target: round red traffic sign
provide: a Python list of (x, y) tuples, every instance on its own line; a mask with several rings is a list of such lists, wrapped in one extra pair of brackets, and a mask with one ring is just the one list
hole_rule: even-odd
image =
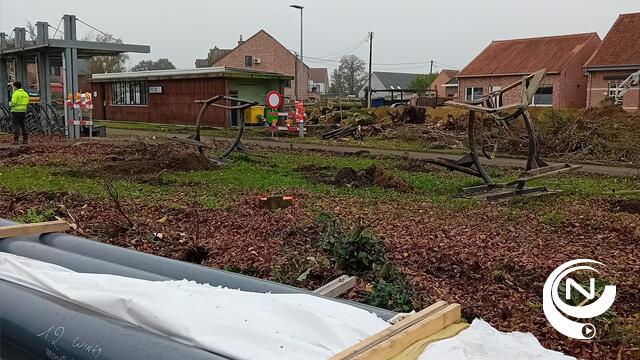
[(282, 105), (283, 101), (283, 97), (282, 96), (279, 92), (275, 91), (270, 91), (267, 95), (267, 97), (266, 102), (268, 107), (273, 110), (279, 109)]

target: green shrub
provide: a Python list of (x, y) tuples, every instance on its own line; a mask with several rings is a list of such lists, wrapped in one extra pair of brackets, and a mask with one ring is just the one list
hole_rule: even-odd
[(393, 279), (387, 280), (380, 278), (374, 283), (372, 292), (368, 295), (367, 303), (370, 305), (398, 312), (409, 312), (413, 310), (412, 301), (412, 296), (413, 294), (411, 286), (403, 275), (396, 271)]
[(327, 226), (326, 230), (321, 237), (321, 248), (334, 259), (337, 267), (350, 275), (354, 275), (364, 271), (368, 271), (381, 266), (387, 263), (387, 257), (385, 251), (383, 241), (364, 231), (368, 227), (359, 225), (348, 231), (341, 228), (336, 219), (325, 219)]

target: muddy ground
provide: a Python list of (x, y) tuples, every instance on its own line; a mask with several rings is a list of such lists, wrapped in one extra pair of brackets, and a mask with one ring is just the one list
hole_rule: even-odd
[(309, 180), (314, 182), (343, 187), (378, 187), (387, 189), (391, 189), (402, 192), (407, 192), (412, 189), (405, 181), (391, 174), (382, 166), (375, 164), (363, 170), (356, 170), (350, 167), (341, 168), (336, 171), (333, 167), (326, 166), (308, 165), (295, 169), (302, 174)]

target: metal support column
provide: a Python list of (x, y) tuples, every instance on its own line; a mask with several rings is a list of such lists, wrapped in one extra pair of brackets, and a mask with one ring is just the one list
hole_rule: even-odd
[[(64, 72), (65, 92), (64, 96), (66, 101), (70, 93), (73, 103), (75, 103), (75, 94), (79, 92), (78, 85), (78, 65), (77, 48), (69, 47), (64, 50)], [(80, 139), (80, 125), (74, 125), (74, 121), (79, 121), (81, 116), (80, 110), (73, 105), (71, 108), (65, 105), (65, 117), (68, 128), (68, 136), (72, 139)], [(73, 43), (77, 42), (76, 19), (75, 15), (64, 15), (63, 19), (64, 27), (64, 40)]]
[[(23, 85), (26, 90), (27, 86), (27, 71), (26, 60), (23, 55), (15, 55), (15, 77), (14, 81), (20, 81)], [(18, 49), (26, 47), (26, 29), (24, 28), (17, 27), (14, 29), (15, 35), (15, 47)]]
[[(37, 60), (37, 64), (38, 84), (40, 95), (41, 103), (51, 105), (50, 70), (51, 66), (49, 54), (46, 50), (38, 51)], [(48, 22), (37, 22), (36, 27), (37, 37), (36, 41), (38, 45), (48, 45), (49, 41)]]
[(6, 33), (0, 33), (0, 104), (8, 104), (9, 102), (7, 87), (8, 79), (7, 68), (6, 63), (7, 59), (4, 57), (3, 53), (6, 46)]

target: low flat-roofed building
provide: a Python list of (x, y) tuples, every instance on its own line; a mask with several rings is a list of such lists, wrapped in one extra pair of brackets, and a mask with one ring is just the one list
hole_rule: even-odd
[[(201, 106), (194, 101), (207, 99), (219, 95), (230, 96), (265, 104), (267, 93), (272, 90), (283, 92), (285, 83), (290, 81), (294, 77), (275, 73), (227, 67), (208, 67), (183, 70), (168, 70), (99, 74), (94, 74), (91, 79), (92, 89), (95, 95), (93, 117), (97, 119), (120, 121), (178, 124), (194, 124)], [(202, 124), (212, 126), (228, 126), (236, 114), (230, 114), (223, 109), (213, 108), (207, 112)]]

